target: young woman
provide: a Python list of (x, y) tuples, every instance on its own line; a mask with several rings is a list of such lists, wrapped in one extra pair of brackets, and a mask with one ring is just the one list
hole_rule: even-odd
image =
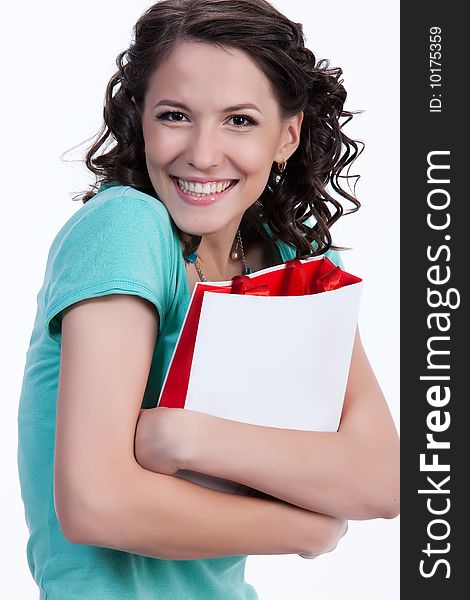
[[(243, 578), (247, 554), (300, 554), (313, 557), (332, 550), (345, 533), (348, 519), (394, 518), (399, 512), (398, 436), (388, 408), (357, 333), (339, 432), (329, 433), (263, 428), (190, 411), (155, 407), (196, 280), (225, 280), (297, 257), (324, 254), (341, 267), (338, 248), (333, 246), (330, 228), (344, 212), (339, 197), (359, 208), (359, 201), (340, 186), (339, 176), (358, 154), (358, 144), (343, 133), (340, 118), (353, 116), (342, 108), (347, 95), (339, 79), (341, 71), (319, 62), (304, 45), (302, 26), (289, 20), (264, 0), (164, 0), (149, 8), (136, 24), (133, 44), (117, 58), (118, 70), (107, 85), (103, 128), (85, 160), (100, 186), (82, 196), (83, 206), (62, 226), (51, 246), (27, 358), (19, 409), (19, 474), (30, 537), (27, 548), (28, 564), (44, 600), (172, 599), (254, 599), (258, 594)], [(260, 498), (221, 493), (172, 476), (178, 469), (190, 469), (241, 482), (261, 491)], [(233, 356), (233, 377), (243, 377), (244, 357)], [(314, 340), (311, 352), (321, 351), (321, 340)]]

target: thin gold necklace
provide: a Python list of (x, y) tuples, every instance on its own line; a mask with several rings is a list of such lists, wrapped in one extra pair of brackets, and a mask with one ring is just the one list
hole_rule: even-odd
[[(253, 272), (251, 268), (247, 266), (241, 234), (239, 229), (237, 232), (237, 244), (234, 251), (232, 251), (231, 256), (232, 260), (238, 260), (238, 254), (237, 250), (239, 246), (244, 267), (242, 274), (245, 275), (249, 274)], [(190, 262), (193, 263), (195, 267), (201, 281), (203, 282), (207, 281), (206, 277), (205, 277), (200, 265), (200, 261), (196, 250), (195, 252), (185, 258)]]

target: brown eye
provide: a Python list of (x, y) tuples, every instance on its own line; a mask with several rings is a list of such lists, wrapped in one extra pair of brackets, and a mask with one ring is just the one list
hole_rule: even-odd
[(232, 119), (239, 119), (243, 120), (248, 121), (248, 123), (240, 124), (233, 123), (237, 127), (248, 127), (253, 126), (258, 124), (251, 118), (245, 115), (239, 115), (233, 115), (229, 118)]
[(180, 119), (168, 119), (167, 117), (171, 115), (171, 116), (176, 115), (184, 117), (186, 116), (182, 113), (177, 111), (166, 111), (156, 118), (158, 119), (158, 120), (174, 122), (181, 122)]

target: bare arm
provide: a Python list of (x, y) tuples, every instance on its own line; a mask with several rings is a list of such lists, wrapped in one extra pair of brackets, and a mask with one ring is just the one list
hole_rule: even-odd
[(346, 519), (394, 518), (399, 512), (399, 438), (385, 399), (369, 363), (357, 331), (340, 426), (338, 432), (312, 432), (259, 426), (203, 415), (193, 415), (201, 424), (192, 428), (199, 432), (197, 440), (193, 440), (183, 468), (239, 482), (306, 509)]
[(283, 554), (306, 553), (320, 555), (333, 549), (344, 532), (345, 522), (328, 516), (312, 513), (286, 503), (227, 494), (208, 489), (172, 476), (156, 474), (137, 467), (120, 480), (121, 489), (114, 488), (114, 496), (105, 496), (107, 504), (102, 502), (92, 521), (88, 512), (84, 514), (85, 522), (75, 524), (76, 528), (67, 532), (70, 541), (106, 547), (152, 557), (182, 560), (250, 554)]
[(151, 304), (137, 296), (115, 294), (76, 303), (63, 312), (61, 360), (58, 395), (54, 477), (54, 498), (56, 512), (65, 537), (75, 543), (97, 545), (159, 558), (188, 559), (245, 554), (321, 553), (331, 550), (344, 532), (344, 522), (277, 501), (223, 494), (171, 476), (151, 472), (141, 468), (134, 457), (134, 436), (158, 330), (158, 314)]

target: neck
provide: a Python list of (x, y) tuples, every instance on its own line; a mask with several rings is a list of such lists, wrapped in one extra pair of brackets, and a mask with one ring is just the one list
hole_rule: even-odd
[(233, 246), (236, 242), (236, 235), (239, 227), (239, 223), (226, 227), (223, 232), (219, 232), (203, 235), (197, 251), (200, 264), (207, 279), (218, 280), (229, 280), (233, 275), (234, 266), (238, 266), (242, 264), (240, 260), (234, 261), (230, 257)]

